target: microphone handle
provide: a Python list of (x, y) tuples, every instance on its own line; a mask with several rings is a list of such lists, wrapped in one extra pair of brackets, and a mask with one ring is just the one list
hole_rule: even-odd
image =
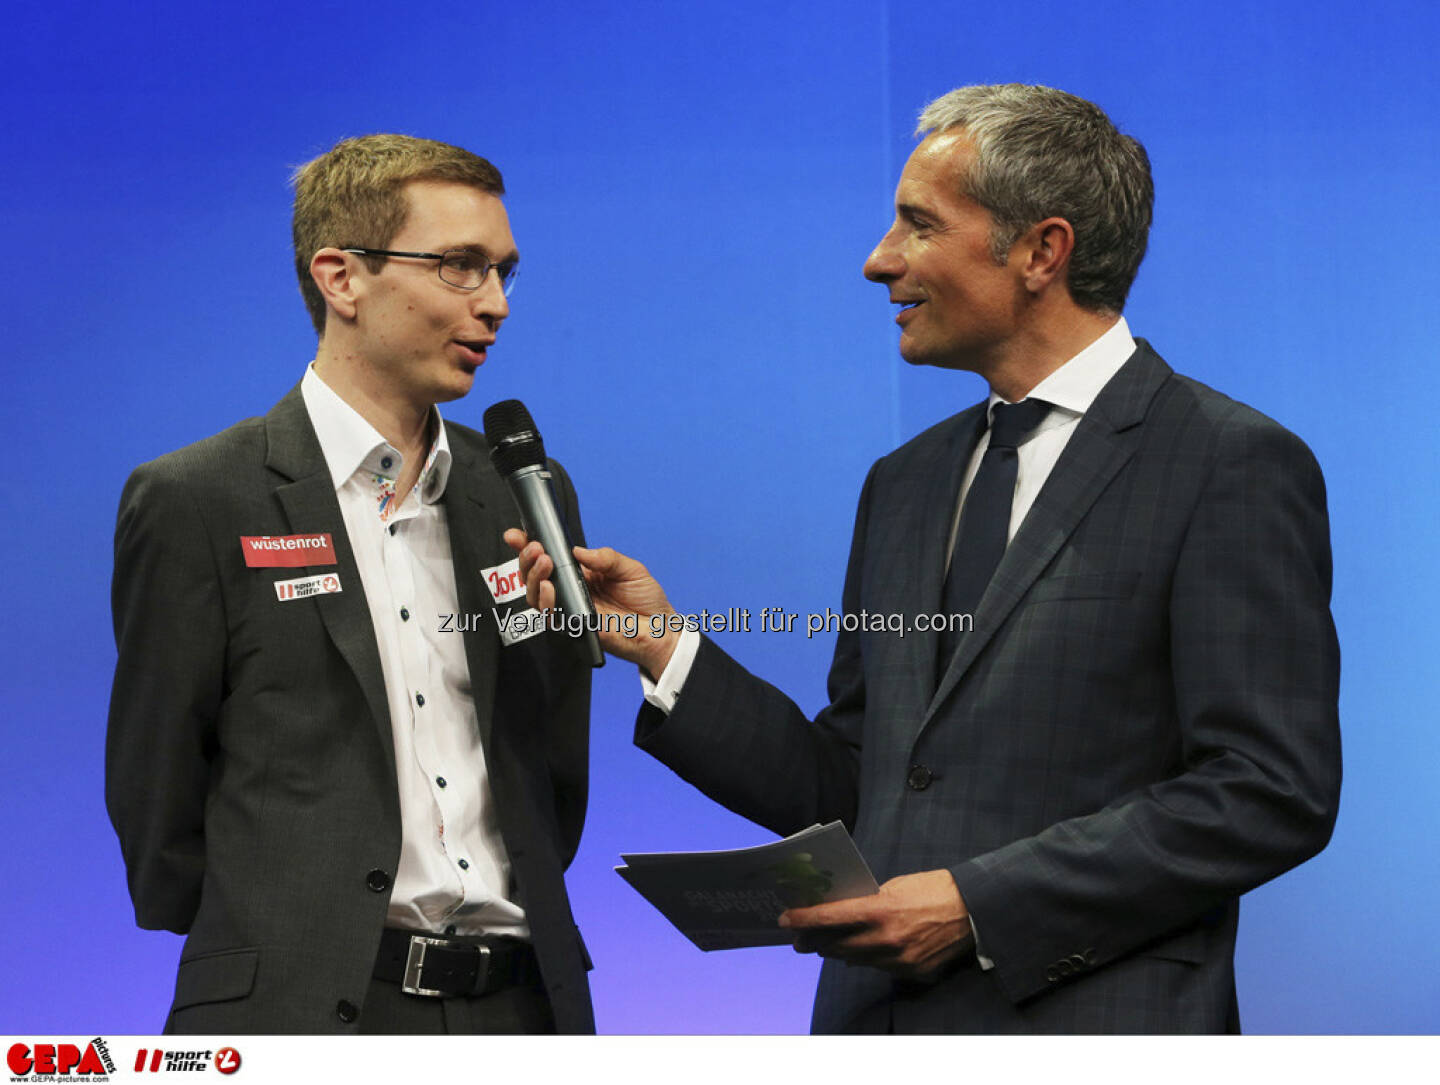
[[(581, 615), (588, 618), (596, 613), (583, 575), (573, 555), (553, 497), (549, 472), (541, 464), (522, 468), (510, 474), (506, 480), (521, 512), (523, 526), (528, 536), (542, 544), (555, 565), (550, 578), (556, 592), (556, 607), (565, 615)], [(581, 650), (592, 667), (604, 666), (604, 653), (594, 629), (589, 622), (579, 638)]]

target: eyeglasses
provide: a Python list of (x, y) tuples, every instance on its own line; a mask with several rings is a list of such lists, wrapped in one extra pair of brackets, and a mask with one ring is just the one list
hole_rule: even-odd
[(497, 273), (504, 294), (508, 297), (512, 292), (518, 273), (518, 260), (495, 263), (475, 251), (463, 249), (452, 249), (442, 253), (408, 252), (357, 247), (348, 247), (341, 251), (360, 255), (425, 259), (438, 261), (438, 273), (442, 281), (465, 290), (475, 290), (481, 286), (492, 269)]

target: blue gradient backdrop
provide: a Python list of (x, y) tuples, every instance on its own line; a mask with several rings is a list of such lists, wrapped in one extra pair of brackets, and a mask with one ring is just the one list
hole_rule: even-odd
[[(1156, 229), (1127, 316), (1179, 369), (1257, 406), (1305, 437), (1330, 481), (1348, 778), (1337, 833), (1324, 855), (1246, 898), (1238, 963), (1244, 1025), (1253, 1032), (1434, 1032), (1440, 1024), (1440, 940), (1435, 939), (1440, 733), (1435, 726), (1436, 477), (1437, 117), (1437, 8), (1420, 2), (1220, 4), (867, 2), (306, 4), (60, 3), (11, 7), (0, 62), (5, 137), (3, 288), (9, 524), (0, 537), (7, 577), (1, 700), (8, 771), (0, 800), (5, 862), (0, 1032), (151, 1032), (162, 1024), (181, 940), (134, 929), (119, 854), (102, 803), (102, 743), (113, 650), (107, 599), (114, 506), (133, 465), (264, 410), (300, 376), (314, 343), (290, 270), (287, 170), (346, 135), (392, 129), (463, 143), (502, 166), (525, 268), (511, 317), (470, 398), (447, 413), (476, 426), (490, 401), (523, 395), (579, 486), (591, 538), (642, 555), (682, 609), (777, 606), (803, 613), (837, 605), (855, 497), (871, 460), (983, 393), (975, 376), (908, 369), (897, 357), (890, 307), (859, 266), (883, 228), (917, 108), (965, 81), (1048, 82), (1094, 99), (1148, 146), (1158, 180)], [(608, 665), (595, 685), (592, 812), (570, 888), (598, 968), (592, 977), (600, 1028), (608, 1032), (794, 1032), (806, 1029), (815, 964), (781, 949), (699, 954), (610, 871), (621, 850), (740, 846), (768, 835), (702, 799), (628, 744), (638, 694), (632, 667)], [(830, 639), (753, 633), (719, 638), (744, 662), (814, 710), (821, 705)]]

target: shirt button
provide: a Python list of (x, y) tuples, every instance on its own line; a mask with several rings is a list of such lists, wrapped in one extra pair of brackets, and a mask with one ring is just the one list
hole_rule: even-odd
[(410, 614), (407, 608), (402, 607), (399, 612), (401, 617), (403, 621), (409, 621)]
[(442, 776), (436, 778), (436, 782), (439, 787), (443, 789), (447, 787), (447, 783), (446, 779)]
[(354, 1022), (358, 1017), (358, 1009), (354, 1004), (347, 1000), (342, 999), (337, 1003), (336, 1010), (338, 1016), (341, 1021), (348, 1024)]
[(383, 469), (389, 469), (392, 465), (393, 461), (391, 457), (387, 455), (381, 459), (380, 464)]
[(391, 880), (387, 872), (377, 868), (369, 871), (366, 877), (366, 884), (369, 889), (377, 893), (383, 892), (390, 888)]
[(906, 782), (909, 788), (916, 791), (922, 791), (929, 787), (933, 779), (933, 773), (924, 765), (914, 765), (909, 771)]
[(469, 864), (467, 860), (462, 858), (463, 859), (458, 860), (458, 866), (463, 870), (469, 870)]
[(425, 699), (422, 693), (417, 692), (416, 697), (416, 702), (418, 706), (423, 707), (425, 703)]
[(397, 533), (398, 528), (398, 524), (391, 524), (388, 529), (390, 534), (393, 536)]

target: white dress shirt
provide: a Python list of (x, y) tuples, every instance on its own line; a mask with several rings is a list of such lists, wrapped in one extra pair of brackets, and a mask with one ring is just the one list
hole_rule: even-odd
[[(1135, 342), (1123, 316), (1097, 339), (1042, 380), (1026, 397), (1043, 400), (1054, 405), (1049, 414), (1017, 450), (1017, 478), (1008, 536), (1012, 540), (1081, 419), (1103, 388), (1135, 351)], [(645, 700), (667, 714), (672, 710), (692, 666), (700, 643), (700, 633), (688, 628), (682, 632), (667, 667), (654, 682), (642, 670), (640, 677)], [(952, 549), (964, 503), (989, 441), (988, 427), (970, 457), (953, 514), (947, 556)], [(987, 404), (987, 422), (1001, 398), (992, 391)]]
[(439, 616), (460, 611), (444, 505), (439, 503), (450, 475), (451, 455), (443, 421), (437, 416), (437, 435), (415, 487), (407, 495), (394, 493), (404, 463), (401, 454), (319, 377), (310, 366), (300, 388), (335, 488), (375, 630), (392, 728), (402, 826), (402, 847), (386, 918), (390, 926), (465, 934), (492, 932), (529, 937), (524, 911), (509, 899), (510, 867), (490, 789), (462, 635), (440, 631)]
[[(1012, 540), (1062, 453), (1081, 418), (1104, 387), (1135, 350), (1135, 343), (1123, 316), (1101, 336), (1035, 386), (1024, 399), (1037, 399), (1053, 404), (1050, 413), (1017, 449), (1017, 476), (1007, 540)], [(986, 429), (972, 454), (963, 477), (947, 547), (947, 556), (952, 551), (965, 501), (990, 440), (990, 429)], [(1006, 402), (992, 390), (987, 403), (987, 424), (993, 417), (995, 404)]]

